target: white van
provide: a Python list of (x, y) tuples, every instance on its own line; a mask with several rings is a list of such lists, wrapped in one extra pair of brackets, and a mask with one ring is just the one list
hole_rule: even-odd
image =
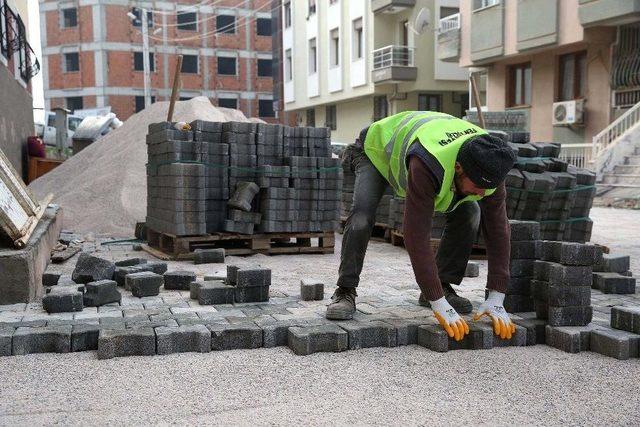
[[(44, 116), (44, 123), (36, 123), (36, 133), (41, 136), (45, 144), (49, 146), (56, 146), (56, 136), (55, 119), (56, 115), (55, 112), (49, 111), (45, 111)], [(65, 148), (70, 148), (72, 145), (72, 137), (80, 123), (82, 122), (83, 118), (78, 116), (69, 114), (67, 117), (67, 143)]]

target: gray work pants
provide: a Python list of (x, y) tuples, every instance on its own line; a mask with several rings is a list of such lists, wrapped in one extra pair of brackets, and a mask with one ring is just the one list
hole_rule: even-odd
[[(337, 285), (343, 287), (357, 287), (366, 251), (375, 221), (375, 216), (378, 204), (387, 187), (388, 183), (371, 162), (361, 148), (355, 147), (352, 154), (355, 171), (355, 181), (352, 210), (347, 218), (342, 241), (341, 260)], [(480, 210), (477, 202), (465, 202), (452, 212), (446, 214), (446, 224), (436, 257), (439, 277), (442, 283), (461, 284), (480, 222)], [(405, 228), (405, 233), (410, 231)]]

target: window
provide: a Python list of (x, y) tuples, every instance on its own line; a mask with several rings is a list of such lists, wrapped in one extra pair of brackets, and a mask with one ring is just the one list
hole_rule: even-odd
[(474, 0), (473, 6), (473, 10), (476, 10), (492, 6), (499, 4), (500, 0)]
[(316, 38), (309, 39), (309, 43), (308, 56), (309, 54), (308, 61), (309, 75), (315, 74), (317, 71), (317, 55)]
[(221, 107), (228, 108), (237, 109), (237, 99), (235, 98), (218, 98), (218, 106)]
[(79, 52), (73, 52), (71, 53), (64, 53), (64, 72), (79, 72)]
[(217, 57), (217, 71), (219, 75), (236, 75), (236, 57)]
[[(143, 96), (135, 96), (135, 111), (136, 113), (144, 109), (145, 107), (145, 97)], [(155, 103), (156, 98), (154, 97), (156, 96), (151, 96), (151, 104)]]
[(216, 18), (216, 33), (231, 34), (236, 34), (236, 20), (235, 16), (231, 15), (218, 15)]
[(337, 126), (336, 118), (336, 106), (334, 105), (329, 105), (327, 106), (326, 107), (326, 111), (325, 126), (330, 128), (332, 130), (336, 130)]
[(363, 58), (363, 49), (364, 51), (363, 42), (363, 31), (362, 18), (358, 18), (352, 22), (352, 59), (357, 60)]
[(459, 13), (459, 9), (454, 7), (440, 7), (440, 18), (443, 18)]
[(80, 124), (83, 120), (84, 119), (72, 117), (69, 117), (67, 118), (68, 124), (69, 131), (70, 130), (75, 132)]
[(374, 104), (374, 112), (373, 117), (374, 121), (378, 121), (388, 116), (388, 107), (387, 98), (385, 94), (380, 96), (375, 96), (373, 100)]
[(258, 109), (259, 117), (275, 117), (275, 113), (273, 107), (273, 101), (271, 100), (258, 100)]
[[(141, 27), (142, 25), (142, 20), (141, 9), (136, 7), (131, 8), (131, 12), (135, 17), (136, 18), (132, 20), (132, 25), (136, 27)], [(153, 27), (153, 14), (151, 11), (147, 11), (147, 26), (149, 27)]]
[(65, 8), (67, 9), (62, 9), (62, 26), (63, 28), (67, 28), (76, 27), (77, 25), (77, 9), (75, 8)]
[(567, 101), (585, 97), (586, 79), (586, 51), (559, 56), (559, 78), (558, 101)]
[(272, 60), (270, 59), (258, 59), (257, 62), (257, 75), (260, 77), (272, 77)]
[(182, 73), (187, 73), (198, 74), (198, 55), (183, 55), (183, 60), (181, 70)]
[(336, 28), (330, 31), (330, 63), (331, 67), (336, 67), (340, 65), (339, 56), (339, 48), (340, 44), (339, 35), (339, 30), (340, 29)]
[(83, 99), (80, 95), (76, 97), (69, 97), (65, 98), (66, 108), (72, 111), (79, 110), (83, 109)]
[(286, 2), (283, 7), (284, 11), (283, 10), (284, 18), (284, 27), (287, 28), (291, 27), (291, 21), (292, 23), (291, 16), (291, 4), (290, 2)]
[(530, 63), (525, 63), (512, 66), (509, 66), (507, 78), (507, 106), (509, 107), (530, 105), (531, 101), (531, 67)]
[[(134, 52), (134, 71), (144, 71), (143, 56), (143, 52)], [(155, 67), (154, 54), (155, 53), (149, 52), (149, 68), (151, 72), (155, 72)]]
[(308, 17), (315, 14), (316, 12), (316, 1), (314, 0), (308, 0)]
[(438, 94), (418, 94), (418, 111), (441, 111), (442, 101), (442, 96)]
[(180, 30), (193, 31), (197, 31), (197, 14), (194, 12), (177, 12), (177, 28)]
[(306, 126), (311, 127), (315, 127), (315, 109), (311, 108), (306, 110)]
[(291, 49), (287, 49), (285, 52), (285, 81), (291, 81), (292, 79), (292, 54)]
[(180, 96), (179, 99), (179, 101), (187, 101), (193, 98), (189, 96)]
[(258, 36), (271, 36), (271, 19), (267, 18), (258, 18), (256, 21), (256, 32)]

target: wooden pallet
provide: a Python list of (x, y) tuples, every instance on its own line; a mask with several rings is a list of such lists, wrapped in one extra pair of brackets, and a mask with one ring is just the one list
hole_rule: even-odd
[(224, 248), (227, 255), (250, 255), (259, 253), (272, 255), (281, 254), (329, 254), (334, 252), (335, 238), (333, 232), (281, 233), (271, 233), (246, 235), (231, 233), (217, 233), (198, 236), (176, 236), (171, 234), (157, 232), (151, 229), (147, 229), (147, 235), (148, 247), (153, 251), (162, 253), (171, 259), (193, 259), (193, 251), (200, 249)]
[[(482, 260), (487, 259), (486, 253), (486, 249), (484, 245), (474, 244), (472, 248), (472, 252), (470, 258), (474, 260)], [(392, 245), (397, 246), (404, 246), (404, 238), (403, 233), (398, 230), (390, 230), (390, 241)], [(430, 242), (433, 253), (436, 254), (440, 244), (441, 239), (432, 238)]]

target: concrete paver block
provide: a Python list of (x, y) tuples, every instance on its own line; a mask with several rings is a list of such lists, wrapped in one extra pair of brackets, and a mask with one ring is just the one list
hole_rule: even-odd
[(15, 329), (11, 327), (0, 327), (0, 356), (12, 356), (12, 339)]
[(160, 288), (163, 284), (163, 276), (150, 272), (142, 272), (129, 274), (125, 278), (125, 288), (131, 290), (133, 296), (137, 297), (158, 296)]
[(630, 358), (638, 358), (640, 355), (640, 335), (635, 334), (624, 331), (602, 327), (593, 331), (590, 335), (590, 351), (621, 360), (626, 360)]
[(262, 339), (263, 334), (261, 328), (254, 323), (245, 322), (247, 323), (221, 324), (209, 324), (207, 326), (211, 332), (211, 350), (217, 350), (248, 349), (262, 347), (263, 342)]
[(147, 327), (128, 329), (119, 330), (109, 329), (100, 331), (98, 342), (98, 359), (107, 359), (117, 357), (147, 355), (152, 355), (156, 354), (156, 341), (154, 329)]
[(97, 257), (90, 255), (85, 252), (81, 252), (72, 275), (73, 281), (77, 283), (85, 283), (102, 280), (111, 280), (115, 271), (115, 265), (113, 262)]
[(546, 322), (541, 319), (513, 319), (514, 323), (519, 326), (526, 329), (526, 345), (529, 346), (533, 345), (544, 344), (546, 340)]
[(211, 333), (207, 327), (203, 325), (194, 325), (190, 326), (168, 327), (159, 327), (155, 329), (157, 346), (157, 354), (165, 354), (185, 352), (196, 352), (205, 353), (211, 351)]
[(630, 270), (630, 256), (607, 254), (603, 254), (601, 259), (599, 263), (595, 266), (593, 270), (599, 272), (608, 272), (623, 273)]
[(606, 294), (635, 294), (636, 286), (636, 278), (627, 276), (614, 272), (593, 272), (593, 288), (597, 289)]
[(418, 327), (418, 339), (417, 344), (430, 350), (438, 352), (447, 352), (449, 349), (449, 338), (445, 330), (440, 325), (423, 325)]
[(41, 327), (34, 328), (28, 327), (18, 327), (13, 334), (12, 343), (12, 355), (23, 355), (35, 353), (44, 353), (48, 352), (63, 353), (69, 353), (71, 345), (71, 334), (72, 326), (68, 325)]
[(479, 277), (480, 272), (480, 268), (479, 263), (475, 262), (469, 261), (465, 269), (464, 277), (473, 278), (475, 277)]
[(190, 290), (190, 284), (196, 281), (196, 275), (194, 272), (186, 271), (175, 271), (164, 273), (164, 290)]
[(340, 322), (337, 324), (348, 333), (348, 348), (351, 350), (374, 347), (396, 347), (396, 332), (394, 327), (390, 324), (379, 321), (364, 322), (350, 321)]
[(200, 285), (195, 285), (198, 287), (197, 292), (197, 297), (199, 304), (203, 305), (224, 304), (232, 304), (234, 301), (235, 292), (236, 288), (231, 286), (226, 285), (223, 281), (211, 281), (209, 282), (205, 282)]
[(130, 258), (114, 262), (116, 267), (133, 266), (147, 263), (147, 260), (143, 258), (135, 257), (137, 258)]
[(631, 307), (621, 306), (616, 306), (611, 308), (611, 316), (610, 323), (613, 328), (637, 334), (640, 334), (640, 306)]
[(546, 327), (546, 345), (553, 347), (565, 352), (572, 353), (577, 353), (581, 351), (588, 351), (590, 348), (590, 333), (596, 328), (594, 325), (580, 326), (573, 326), (555, 327), (548, 325)]
[(319, 352), (340, 352), (348, 349), (348, 333), (336, 324), (326, 324), (324, 325), (317, 325), (301, 327), (290, 327), (288, 335), (288, 345), (295, 355), (307, 355)]
[(56, 286), (53, 290), (45, 295), (42, 300), (43, 308), (49, 313), (57, 313), (82, 311), (83, 307), (83, 296), (82, 292), (79, 292), (76, 287), (69, 286), (62, 287)]
[(324, 299), (324, 283), (321, 281), (313, 279), (302, 279), (300, 286), (301, 299), (304, 301), (311, 301), (315, 300), (320, 301)]
[(220, 263), (225, 263), (225, 250), (222, 248), (218, 248), (216, 249), (196, 249), (194, 252), (194, 263), (197, 264)]
[(71, 352), (98, 350), (98, 340), (101, 329), (117, 329), (124, 330), (125, 326), (124, 323), (113, 323), (111, 324), (96, 325), (94, 324), (77, 324), (72, 326), (71, 337)]
[(61, 275), (59, 273), (45, 272), (42, 276), (42, 282), (43, 286), (53, 286), (57, 285)]
[(539, 240), (540, 238), (540, 224), (535, 221), (524, 221), (510, 220), (509, 223), (511, 231), (511, 241), (516, 241)]
[(112, 280), (103, 280), (101, 281), (87, 283), (85, 286), (85, 293), (83, 296), (83, 300), (84, 306), (91, 307), (96, 307), (112, 303), (119, 303), (123, 297), (117, 288), (117, 283)]

